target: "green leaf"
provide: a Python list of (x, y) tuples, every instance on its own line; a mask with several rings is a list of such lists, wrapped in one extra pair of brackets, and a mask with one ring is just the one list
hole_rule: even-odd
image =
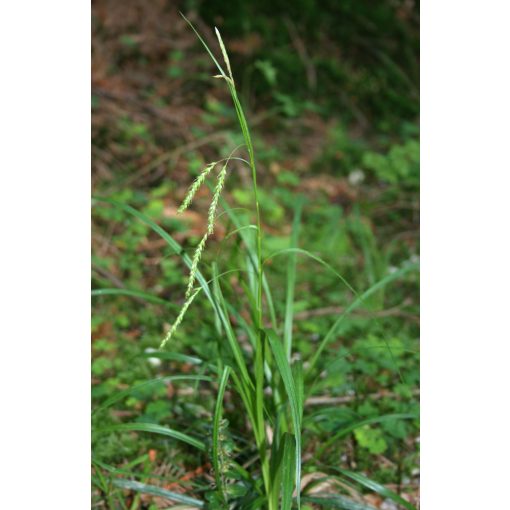
[(279, 251), (272, 254), (264, 260), (264, 264), (273, 258), (281, 255), (288, 254), (300, 254), (308, 257), (314, 260), (322, 265), (332, 272), (348, 289), (356, 295), (359, 295), (356, 291), (342, 275), (337, 272), (334, 268), (320, 257), (310, 252), (310, 251), (298, 248), (288, 248)]
[(303, 364), (301, 360), (297, 360), (294, 364), (292, 368), (293, 375), (295, 383), (297, 397), (297, 401), (299, 408), (299, 412), (300, 420), (302, 420), (303, 414), (303, 405), (305, 400), (304, 389), (304, 381)]
[(141, 291), (119, 288), (106, 288), (102, 289), (93, 289), (91, 293), (92, 296), (115, 295), (121, 295), (140, 298), (146, 301), (167, 306), (175, 306), (175, 305), (163, 299)]
[[(220, 196), (220, 203), (231, 221), (239, 232), (248, 252), (250, 262), (254, 271), (257, 272), (257, 254), (252, 242), (251, 242), (245, 227), (241, 223), (241, 221), (236, 213), (234, 208), (230, 208), (224, 198)], [(263, 288), (273, 328), (277, 328), (277, 322), (273, 298), (265, 274), (262, 275), (263, 281)]]
[[(190, 356), (179, 353), (163, 351), (158, 351), (154, 350), (156, 351), (144, 352), (138, 355), (141, 357), (146, 358), (156, 358), (164, 360), (181, 361), (181, 362), (196, 365), (202, 364), (204, 362), (199, 358), (194, 356)], [(208, 364), (212, 369), (215, 365)]]
[(292, 499), (294, 488), (295, 471), (291, 468), (296, 464), (294, 444), (297, 442), (292, 434), (285, 433), (283, 437), (283, 448), (284, 446), (282, 469), (282, 501), (281, 510), (291, 510), (292, 504)]
[(300, 491), (301, 469), (301, 410), (303, 406), (303, 402), (298, 402), (298, 397), (299, 393), (296, 387), (292, 373), (292, 371), (280, 340), (274, 331), (269, 329), (265, 331), (268, 337), (278, 370), (282, 379), (287, 395), (290, 407), (295, 436), (295, 476), (298, 508), (300, 508)]
[(408, 510), (416, 510), (416, 508), (410, 503), (391, 490), (361, 474), (346, 470), (336, 468), (335, 470), (347, 477), (357, 482), (367, 488), (377, 493), (386, 498), (390, 499)]
[(203, 508), (205, 504), (201, 501), (181, 494), (175, 493), (159, 487), (135, 481), (122, 479), (115, 479), (112, 484), (119, 488), (131, 490), (164, 498), (169, 500), (187, 504), (187, 505), (199, 508)]
[(380, 454), (384, 452), (387, 448), (387, 444), (382, 434), (381, 430), (377, 429), (373, 429), (366, 425), (365, 426), (358, 428), (354, 430), (354, 434), (357, 441), (360, 446), (366, 448), (370, 453), (375, 454)]
[[(93, 412), (96, 413), (105, 409), (128, 396), (141, 390), (160, 384), (167, 383), (173, 381), (185, 380), (204, 381), (211, 381), (210, 377), (198, 375), (179, 375), (175, 376), (169, 376), (152, 379), (140, 384), (131, 387), (116, 393), (110, 397)], [(153, 355), (156, 353), (147, 353)]]
[(304, 501), (316, 504), (324, 508), (329, 509), (334, 508), (344, 510), (376, 510), (373, 506), (363, 503), (356, 502), (349, 499), (343, 496), (339, 495), (332, 495), (320, 496), (318, 493), (317, 495), (304, 497), (303, 500)]
[(213, 282), (214, 296), (215, 300), (218, 304), (218, 308), (221, 312), (221, 318), (228, 342), (240, 373), (242, 382), (246, 389), (253, 388), (253, 383), (247, 369), (242, 350), (238, 342), (230, 321), (228, 313), (228, 307), (226, 301), (222, 292), (220, 282), (218, 278), (217, 265), (213, 264), (213, 274), (214, 278)]
[[(292, 252), (289, 258), (287, 269), (287, 289), (285, 310), (284, 331), (284, 341), (285, 351), (289, 360), (291, 359), (292, 347), (293, 305), (294, 307), (294, 293), (296, 274), (296, 256), (295, 252)], [(290, 249), (296, 249), (297, 245), (303, 200), (300, 198), (297, 203), (295, 209), (290, 242)]]
[(227, 77), (224, 71), (203, 39), (190, 21), (181, 13), (181, 15), (184, 19), (190, 26), (195, 33), (202, 44), (208, 53), (220, 72), (221, 75), (226, 79), (227, 79)]
[(123, 431), (128, 431), (145, 432), (158, 434), (168, 436), (193, 446), (202, 451), (206, 451), (205, 443), (195, 438), (181, 432), (162, 426), (150, 423), (125, 423), (123, 424), (119, 424), (106, 427), (98, 430), (98, 432)]

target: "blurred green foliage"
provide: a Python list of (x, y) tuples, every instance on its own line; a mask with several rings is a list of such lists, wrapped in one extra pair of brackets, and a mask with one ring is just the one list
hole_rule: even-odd
[(196, 9), (208, 25), (217, 25), (226, 39), (240, 38), (248, 36), (244, 51), (250, 54), (251, 65), (247, 68), (245, 57), (233, 60), (234, 74), (249, 82), (250, 91), (257, 96), (267, 96), (289, 116), (298, 115), (305, 107), (317, 108), (321, 111), (359, 121), (374, 131), (392, 133), (399, 129), (403, 121), (415, 122), (418, 112), (419, 64), (419, 3), (414, 1), (326, 0), (298, 0), (291, 2), (283, 0), (259, 0), (255, 1), (235, 0), (225, 2), (218, 0), (192, 0), (184, 3), (187, 9)]

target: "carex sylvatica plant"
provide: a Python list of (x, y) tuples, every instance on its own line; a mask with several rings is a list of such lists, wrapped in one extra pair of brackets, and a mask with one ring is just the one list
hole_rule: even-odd
[[(255, 222), (253, 226), (255, 233), (254, 243), (244, 234), (251, 276), (246, 288), (251, 306), (252, 325), (246, 324), (253, 344), (252, 357), (248, 359), (238, 340), (230, 319), (231, 307), (222, 291), (222, 282), (218, 274), (214, 274), (211, 291), (208, 282), (200, 281), (199, 263), (209, 237), (213, 234), (217, 211), (233, 154), (223, 161), (208, 164), (189, 188), (179, 212), (189, 207), (195, 194), (217, 167), (220, 168), (215, 178), (206, 229), (192, 257), (184, 304), (160, 347), (164, 348), (182, 321), (186, 311), (199, 292), (205, 289), (209, 295), (235, 361), (235, 366), (224, 365), (221, 371), (219, 393), (214, 415), (212, 449), (212, 460), (216, 485), (214, 504), (229, 508), (229, 473), (235, 478), (235, 469), (225, 462), (226, 457), (224, 441), (225, 421), (221, 418), (223, 394), (230, 378), (243, 403), (252, 429), (259, 459), (259, 464), (263, 486), (261, 504), (270, 509), (291, 508), (294, 489), (296, 492), (296, 505), (300, 507), (301, 454), (301, 423), (303, 399), (302, 370), (296, 366), (293, 373), (290, 363), (291, 348), (286, 348), (274, 330), (265, 328), (263, 295), (266, 290), (266, 303), (270, 303), (269, 291), (264, 276), (264, 262), (262, 256), (262, 240), (263, 236), (257, 184), (257, 170), (253, 144), (245, 114), (239, 99), (227, 52), (219, 31), (215, 29), (224, 62), (224, 68), (218, 61), (202, 38), (191, 25), (220, 72), (215, 77), (224, 80), (231, 96), (243, 136), (248, 159), (243, 161), (250, 168), (253, 188)], [(264, 390), (268, 385), (272, 390), (270, 404)], [(197, 279), (201, 286), (194, 288)], [(243, 227), (239, 226), (240, 234)]]
[[(205, 441), (171, 428), (149, 423), (124, 423), (108, 429), (156, 433), (178, 440), (210, 456), (214, 484), (206, 494), (205, 501), (126, 479), (115, 479), (114, 486), (161, 496), (191, 507), (215, 509), (248, 509), (289, 510), (301, 507), (302, 420), (305, 400), (312, 390), (319, 360), (326, 346), (334, 339), (345, 316), (388, 283), (416, 267), (408, 266), (392, 273), (359, 295), (339, 273), (318, 256), (297, 247), (302, 201), (297, 199), (289, 247), (263, 259), (263, 235), (257, 179), (256, 157), (248, 123), (238, 94), (227, 51), (219, 32), (215, 30), (223, 63), (221, 64), (195, 28), (187, 20), (213, 61), (218, 71), (215, 77), (223, 81), (230, 93), (244, 142), (223, 159), (208, 163), (191, 185), (178, 211), (182, 212), (192, 205), (193, 198), (203, 185), (211, 189), (211, 200), (201, 239), (190, 258), (173, 237), (144, 214), (127, 205), (103, 199), (142, 221), (160, 235), (190, 269), (182, 306), (173, 318), (168, 332), (161, 341), (159, 356), (196, 363), (195, 358), (166, 351), (193, 302), (201, 294), (209, 301), (217, 328), (218, 358), (206, 361), (211, 375), (174, 375), (163, 379), (217, 382), (210, 438)], [(297, 255), (303, 255), (322, 265), (353, 294), (354, 298), (320, 341), (305, 369), (298, 356), (293, 356), (293, 310)], [(238, 235), (246, 266), (238, 272), (244, 299), (239, 299), (239, 292), (225, 292), (229, 284), (225, 273), (220, 273), (216, 263), (212, 263), (212, 274), (205, 278), (200, 261), (214, 232), (220, 206), (236, 228), (230, 233)], [(222, 197), (234, 163), (248, 166), (253, 192), (253, 222), (246, 225)], [(285, 294), (284, 317), (277, 317), (270, 285), (265, 273), (267, 261), (281, 256), (287, 257), (287, 276)], [(223, 409), (227, 391), (230, 399), (236, 397), (243, 407), (241, 415), (246, 417), (242, 430), (233, 430)], [(234, 438), (251, 434), (251, 461), (242, 463), (237, 457), (238, 447)], [(350, 506), (340, 496), (328, 508), (367, 508), (363, 506)], [(128, 394), (129, 389), (107, 400), (99, 409), (104, 409)], [(350, 480), (375, 490), (376, 485), (351, 474)], [(385, 495), (409, 508), (409, 504), (383, 487)]]

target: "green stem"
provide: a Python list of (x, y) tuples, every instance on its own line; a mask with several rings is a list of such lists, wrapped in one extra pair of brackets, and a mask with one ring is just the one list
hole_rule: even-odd
[[(267, 453), (268, 445), (266, 439), (263, 409), (264, 388), (263, 381), (264, 375), (265, 353), (264, 344), (262, 299), (263, 285), (262, 234), (260, 209), (258, 192), (256, 167), (253, 146), (247, 122), (236, 92), (234, 85), (229, 83), (230, 90), (249, 156), (249, 162), (251, 171), (255, 206), (257, 233), (256, 241), (257, 263), (257, 320), (258, 340), (257, 349), (261, 351), (255, 354), (255, 373), (260, 375), (255, 389), (256, 421), (255, 433), (260, 459), (266, 494), (270, 495), (272, 491), (272, 482), (270, 476), (269, 459)], [(269, 496), (268, 501), (269, 510), (277, 510), (277, 505), (275, 506), (273, 499)]]

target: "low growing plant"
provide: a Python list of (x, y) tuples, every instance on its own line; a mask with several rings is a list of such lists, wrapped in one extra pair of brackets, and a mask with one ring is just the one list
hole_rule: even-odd
[[(174, 238), (144, 214), (129, 206), (106, 198), (97, 198), (140, 220), (161, 236), (190, 269), (184, 302), (162, 342), (159, 351), (150, 353), (151, 357), (196, 362), (192, 357), (166, 351), (192, 303), (201, 293), (209, 301), (217, 326), (218, 358), (204, 361), (208, 375), (175, 375), (144, 383), (145, 389), (156, 383), (175, 380), (217, 382), (217, 393), (213, 412), (210, 444), (191, 435), (158, 424), (137, 422), (112, 425), (107, 430), (147, 432), (170, 437), (210, 456), (214, 485), (201, 500), (145, 483), (117, 477), (108, 480), (100, 473), (106, 469), (112, 475), (127, 474), (104, 466), (100, 461), (95, 460), (96, 475), (95, 483), (106, 495), (112, 486), (161, 497), (183, 504), (186, 508), (287, 510), (304, 507), (312, 503), (326, 508), (367, 509), (371, 507), (359, 501), (355, 502), (340, 493), (326, 493), (302, 494), (302, 428), (305, 403), (318, 376), (317, 365), (326, 346), (334, 339), (344, 318), (371, 296), (392, 281), (415, 269), (415, 265), (408, 265), (390, 274), (359, 295), (340, 274), (318, 256), (297, 247), (302, 201), (297, 201), (289, 248), (277, 252), (267, 258), (263, 257), (264, 232), (262, 226), (257, 177), (256, 157), (248, 123), (239, 98), (226, 49), (218, 29), (216, 33), (225, 66), (219, 63), (205, 42), (190, 24), (219, 70), (216, 78), (224, 81), (230, 93), (244, 141), (247, 158), (237, 156), (238, 147), (226, 159), (209, 163), (192, 184), (179, 210), (183, 211), (190, 206), (197, 190), (214, 176), (207, 226), (191, 258)], [(310, 359), (304, 364), (293, 356), (293, 311), (296, 274), (296, 259), (298, 255), (309, 257), (324, 267), (353, 294), (354, 299), (322, 338)], [(246, 266), (238, 270), (243, 299), (239, 298), (239, 292), (231, 289), (225, 273), (220, 273), (217, 264), (213, 264), (211, 277), (207, 279), (201, 269), (200, 261), (209, 237), (213, 235), (220, 204), (236, 229), (228, 235), (240, 235)], [(222, 197), (222, 191), (229, 181), (230, 166), (233, 161), (246, 165), (251, 173), (254, 223), (244, 224)], [(256, 462), (241, 463), (236, 456), (235, 435), (224, 415), (224, 400), (227, 393), (237, 395), (246, 418), (245, 427), (252, 435)], [(271, 289), (265, 270), (268, 261), (281, 256), (287, 257), (287, 277), (284, 317), (278, 320)], [(352, 486), (353, 482), (382, 494), (409, 509), (412, 505), (384, 487), (356, 473), (340, 470), (330, 479)], [(95, 412), (104, 410), (134, 392), (132, 387), (109, 398)], [(334, 437), (342, 437), (358, 427), (378, 423), (378, 419), (366, 419), (359, 423), (351, 423)], [(414, 416), (392, 415), (392, 419), (406, 419)], [(241, 331), (250, 344), (240, 341)]]

